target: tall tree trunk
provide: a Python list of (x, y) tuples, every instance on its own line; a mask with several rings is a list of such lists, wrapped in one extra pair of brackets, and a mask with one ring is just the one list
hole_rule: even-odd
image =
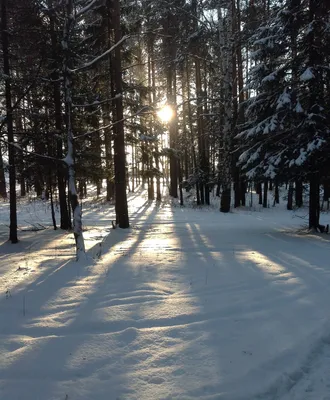
[[(129, 226), (128, 206), (127, 202), (126, 185), (126, 164), (125, 143), (123, 114), (123, 103), (121, 95), (123, 91), (122, 86), (121, 50), (121, 46), (117, 46), (115, 50), (114, 62), (113, 67), (114, 67), (115, 89), (117, 95), (118, 95), (115, 101), (116, 109), (116, 119), (114, 143), (115, 182), (115, 187), (116, 197), (115, 201), (116, 215), (116, 221), (120, 228), (128, 228)], [(114, 13), (113, 16), (114, 36), (115, 42), (117, 43), (122, 39), (120, 9), (120, 0), (113, 0)]]
[(71, 57), (70, 40), (74, 21), (73, 17), (73, 0), (67, 0), (66, 5), (66, 11), (63, 34), (62, 46), (64, 55), (63, 68), (64, 95), (65, 103), (65, 113), (67, 141), (67, 154), (65, 158), (65, 161), (68, 167), (68, 171), (69, 199), (71, 204), (73, 219), (73, 230), (76, 248), (76, 254), (77, 262), (85, 253), (85, 248), (82, 225), (82, 212), (77, 193), (76, 186), (74, 156), (74, 142), (72, 122), (72, 80), (70, 66), (71, 68)]
[(174, 152), (176, 148), (178, 126), (176, 104), (176, 68), (174, 60), (176, 56), (176, 44), (169, 31), (173, 24), (173, 14), (168, 11), (166, 19), (164, 22), (164, 30), (167, 35), (166, 39), (166, 46), (168, 50), (168, 57), (166, 70), (167, 90), (167, 101), (173, 110), (173, 116), (169, 123), (169, 145), (172, 150), (169, 157), (170, 171), (170, 182), (169, 195), (175, 198), (178, 198), (178, 173), (177, 158)]
[[(156, 199), (157, 201), (161, 201), (161, 195), (160, 174), (159, 152), (159, 136), (157, 136), (155, 144), (155, 166), (157, 171), (156, 180)], [(154, 51), (154, 41), (153, 39), (150, 47), (151, 49), (151, 75), (152, 97), (152, 103), (154, 107), (156, 103), (156, 74), (155, 70)]]
[[(52, 55), (54, 64), (54, 73), (52, 74), (53, 84), (53, 96), (55, 116), (55, 127), (57, 135), (56, 143), (57, 151), (57, 159), (63, 159), (63, 141), (61, 136), (63, 127), (62, 120), (62, 109), (61, 90), (59, 80), (59, 75), (57, 72), (60, 61), (58, 60), (57, 47), (57, 40), (55, 30), (55, 22), (53, 13), (49, 13), (50, 27), (50, 35), (52, 51)], [(57, 180), (59, 200), (60, 210), (60, 229), (67, 230), (71, 228), (71, 222), (68, 209), (66, 190), (66, 176), (67, 172), (64, 166), (58, 163), (57, 168)], [(53, 0), (49, 0), (48, 3), (49, 9), (53, 9)]]
[(199, 170), (200, 172), (198, 182), (199, 182), (200, 196), (201, 204), (204, 205), (205, 203), (205, 191), (204, 193), (205, 181), (204, 171), (205, 165), (205, 151), (204, 144), (205, 144), (203, 136), (204, 136), (203, 127), (203, 117), (202, 115), (203, 111), (202, 107), (203, 101), (201, 81), (200, 61), (198, 55), (195, 59), (196, 88), (197, 100), (197, 134), (198, 142), (199, 164)]
[(224, 83), (224, 113), (223, 136), (223, 156), (224, 160), (223, 165), (222, 194), (221, 196), (220, 211), (223, 212), (229, 212), (231, 204), (231, 166), (232, 160), (231, 156), (232, 144), (233, 112), (232, 92), (233, 52), (232, 36), (233, 26), (233, 14), (234, 8), (232, 0), (227, 0), (228, 12), (226, 19), (223, 18), (222, 14), (223, 10), (219, 7), (218, 15), (219, 17), (219, 39), (223, 64), (221, 69)]
[(6, 78), (5, 83), (6, 117), (8, 141), (9, 144), (8, 149), (9, 177), (10, 199), (10, 228), (9, 239), (13, 244), (18, 242), (17, 231), (17, 215), (16, 192), (16, 180), (15, 157), (14, 135), (13, 128), (13, 112), (12, 105), (11, 82), (11, 75), (9, 59), (9, 42), (8, 37), (7, 14), (7, 0), (1, 0), (1, 32), (3, 56), (3, 71)]
[(263, 208), (267, 208), (268, 206), (268, 180), (266, 180), (264, 181), (264, 185), (263, 202)]

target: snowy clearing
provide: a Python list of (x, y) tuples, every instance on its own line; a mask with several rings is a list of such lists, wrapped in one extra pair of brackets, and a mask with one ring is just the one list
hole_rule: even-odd
[(291, 213), (277, 208), (254, 212), (241, 210), (231, 214), (221, 214), (215, 210), (189, 209), (146, 201), (144, 197), (131, 195), (131, 228), (127, 230), (110, 230), (113, 211), (103, 204), (85, 207), (85, 226), (96, 226), (87, 241), (88, 253), (94, 260), (78, 265), (73, 259), (73, 239), (66, 233), (49, 229), (37, 232), (21, 232), (22, 241), (15, 247), (6, 242), (6, 230), (1, 233), (0, 274), (1, 289), (0, 310), (0, 398), (12, 400), (57, 400), (260, 399), (302, 400), (330, 399), (330, 339), (329, 308), (330, 292), (329, 243), (328, 236), (314, 236), (297, 233), (302, 221)]

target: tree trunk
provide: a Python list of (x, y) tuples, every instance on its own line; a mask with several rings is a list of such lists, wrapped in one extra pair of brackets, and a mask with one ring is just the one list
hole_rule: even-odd
[(260, 181), (258, 184), (257, 182), (257, 193), (259, 196), (259, 205), (262, 205), (263, 203), (262, 189), (262, 185)]
[(244, 179), (242, 178), (241, 178), (240, 182), (241, 190), (240, 188), (241, 201), (241, 205), (244, 206), (246, 205), (246, 183)]
[(263, 208), (267, 208), (268, 206), (268, 180), (266, 180), (264, 181), (264, 185), (263, 202)]
[(269, 190), (269, 191), (273, 191), (273, 180), (269, 180), (269, 188), (268, 186)]
[(220, 211), (226, 213), (230, 211), (231, 201), (231, 188), (226, 186), (222, 191), (221, 198), (220, 207)]
[(241, 204), (241, 187), (240, 176), (238, 167), (234, 167), (234, 207), (236, 208), (240, 206)]
[(178, 171), (179, 179), (179, 185), (180, 201), (180, 205), (183, 206), (184, 204), (183, 196), (182, 183), (182, 173), (181, 162), (179, 159), (178, 163), (179, 173)]
[(57, 230), (56, 218), (55, 213), (53, 197), (53, 187), (52, 176), (52, 172), (50, 168), (49, 170), (49, 189), (50, 197), (51, 213), (52, 221), (54, 230)]
[(65, 161), (68, 167), (68, 173), (69, 197), (71, 205), (73, 218), (73, 230), (76, 248), (76, 257), (77, 261), (81, 259), (82, 255), (85, 255), (85, 248), (82, 225), (82, 211), (80, 206), (76, 189), (75, 169), (74, 160), (74, 143), (72, 121), (72, 80), (70, 68), (71, 60), (70, 40), (74, 21), (72, 17), (73, 13), (73, 0), (67, 0), (63, 34), (62, 47), (64, 55), (63, 68), (64, 95), (65, 103), (65, 113), (67, 142), (67, 154), (65, 158)]
[(303, 185), (301, 180), (297, 180), (295, 183), (295, 203), (298, 208), (302, 207), (303, 205)]
[[(115, 92), (118, 95), (115, 101), (116, 111), (114, 146), (115, 179), (115, 187), (116, 197), (115, 201), (116, 217), (116, 221), (120, 228), (128, 228), (129, 226), (128, 206), (127, 202), (126, 185), (126, 164), (125, 143), (123, 114), (123, 103), (121, 95), (123, 91), (122, 86), (121, 50), (121, 46), (117, 46), (115, 50), (114, 63)], [(120, 4), (119, 0), (113, 0), (114, 13), (113, 18), (115, 44), (117, 43), (122, 39), (120, 10)]]
[(274, 199), (276, 204), (279, 204), (279, 186), (277, 180), (275, 183), (275, 190)]
[(219, 39), (222, 63), (221, 70), (220, 71), (224, 81), (224, 112), (223, 135), (223, 161), (223, 168), (222, 191), (220, 211), (225, 212), (230, 212), (231, 194), (231, 181), (232, 159), (231, 155), (232, 147), (233, 110), (232, 88), (233, 82), (233, 45), (232, 40), (233, 24), (233, 17), (234, 9), (232, 0), (228, 0), (228, 12), (226, 18), (223, 17), (223, 11), (220, 6), (218, 10), (219, 24)]
[(309, 206), (309, 229), (312, 229), (317, 230), (319, 226), (320, 212), (320, 204), (319, 183), (319, 179), (317, 175), (318, 174), (311, 175), (310, 182)]
[(17, 215), (16, 192), (16, 180), (15, 157), (14, 134), (13, 129), (13, 112), (12, 105), (11, 82), (11, 75), (9, 59), (9, 43), (8, 38), (7, 15), (7, 0), (1, 0), (1, 32), (3, 56), (3, 70), (5, 78), (5, 84), (6, 117), (7, 132), (9, 145), (8, 150), (9, 176), (10, 200), (10, 228), (9, 239), (13, 244), (18, 242), (17, 231)]
[(166, 21), (164, 18), (164, 31), (167, 35), (166, 40), (166, 47), (168, 51), (167, 56), (166, 78), (167, 90), (167, 102), (172, 107), (174, 115), (169, 123), (169, 145), (172, 150), (169, 157), (170, 171), (170, 182), (169, 195), (175, 198), (178, 198), (178, 173), (177, 158), (174, 152), (176, 148), (178, 126), (176, 104), (176, 69), (174, 61), (176, 54), (176, 43), (173, 38), (169, 33), (169, 31), (173, 24), (173, 14), (169, 12), (167, 14)]
[[(55, 22), (53, 13), (49, 13), (50, 27), (50, 35), (52, 51), (52, 55), (54, 63), (54, 68), (55, 72), (52, 74), (53, 84), (53, 96), (55, 116), (55, 125), (57, 136), (56, 142), (57, 152), (57, 159), (63, 159), (63, 141), (61, 137), (63, 125), (62, 124), (62, 103), (60, 90), (59, 75), (57, 72), (59, 63), (57, 51), (57, 41), (55, 31)], [(67, 172), (64, 166), (58, 163), (57, 168), (57, 180), (59, 200), (60, 210), (60, 229), (67, 230), (71, 228), (71, 222), (68, 209), (66, 190), (66, 176)], [(48, 5), (51, 10), (53, 6), (53, 1), (49, 0)]]
[(292, 210), (293, 208), (293, 185), (290, 181), (288, 191), (287, 209), (288, 210)]
[(2, 150), (0, 146), (0, 196), (1, 196), (6, 199), (7, 197), (6, 185), (4, 169), (3, 161)]

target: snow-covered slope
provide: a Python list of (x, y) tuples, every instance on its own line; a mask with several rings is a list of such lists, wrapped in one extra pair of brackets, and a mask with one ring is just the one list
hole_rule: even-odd
[[(20, 242), (21, 254), (7, 253), (9, 244), (1, 246), (0, 277), (6, 280), (1, 286), (0, 313), (0, 399), (23, 400), (106, 400), (262, 399), (304, 400), (329, 398), (328, 374), (330, 351), (329, 309), (330, 291), (329, 242), (327, 236), (312, 236), (295, 233), (302, 221), (286, 211), (268, 209), (261, 212), (240, 211), (225, 215), (213, 210), (186, 209), (165, 204), (159, 206), (137, 196), (130, 230), (111, 230), (109, 236), (90, 241), (89, 252), (95, 261), (78, 265), (67, 252), (55, 257), (55, 242), (64, 240), (65, 234), (48, 230), (35, 233), (25, 240), (37, 242), (27, 261), (25, 242)], [(90, 226), (94, 223), (104, 233), (110, 226), (108, 211), (101, 207), (84, 215)], [(26, 261), (30, 269), (27, 275), (15, 281), (15, 276), (25, 272)], [(101, 258), (95, 256), (102, 239)], [(38, 262), (44, 251), (43, 262)]]

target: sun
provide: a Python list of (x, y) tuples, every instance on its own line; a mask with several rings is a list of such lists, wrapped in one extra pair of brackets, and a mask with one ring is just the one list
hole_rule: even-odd
[(162, 107), (157, 113), (158, 116), (162, 122), (168, 122), (173, 118), (174, 114), (174, 112), (170, 105), (166, 105)]

